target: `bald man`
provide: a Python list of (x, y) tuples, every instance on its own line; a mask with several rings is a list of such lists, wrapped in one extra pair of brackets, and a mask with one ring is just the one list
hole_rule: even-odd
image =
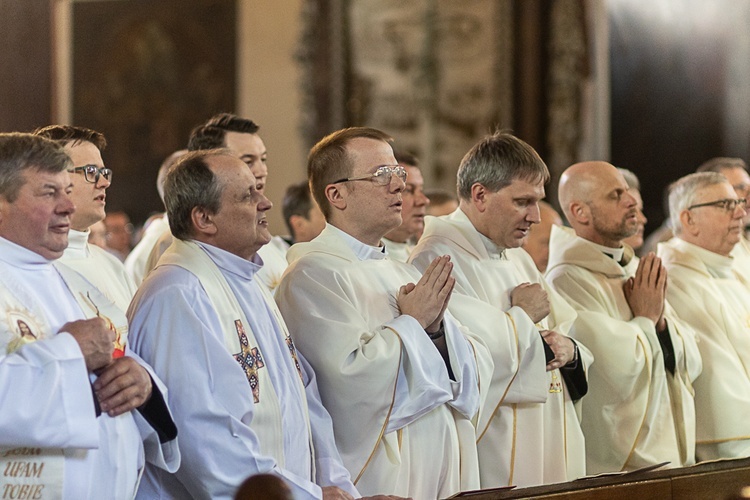
[(540, 215), (540, 223), (529, 228), (529, 233), (522, 246), (531, 256), (538, 270), (544, 274), (548, 264), (550, 239), (551, 231), (553, 226), (562, 226), (562, 219), (556, 210), (548, 203), (540, 200), (538, 203)]
[(694, 463), (695, 445), (695, 414), (691, 383), (701, 371), (701, 362), (691, 329), (675, 321), (665, 300), (667, 273), (660, 260), (652, 252), (639, 261), (623, 240), (636, 233), (639, 223), (637, 205), (621, 172), (606, 162), (588, 162), (572, 165), (562, 175), (559, 188), (561, 206), (572, 228), (552, 227), (550, 256), (546, 279), (579, 313), (569, 334), (589, 347), (596, 360), (589, 374), (589, 393), (583, 407), (582, 426), (586, 440), (587, 472), (592, 473), (632, 470), (664, 462), (675, 468)]

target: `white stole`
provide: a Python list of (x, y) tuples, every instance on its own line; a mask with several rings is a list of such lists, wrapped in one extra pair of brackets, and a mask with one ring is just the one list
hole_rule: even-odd
[[(63, 494), (64, 470), (64, 453), (62, 448), (0, 448), (0, 495), (17, 498), (60, 499)], [(45, 313), (26, 291), (23, 285), (11, 276), (0, 276), (0, 284), (5, 290), (0, 299), (0, 307), (4, 308), (5, 324), (0, 324), (0, 355), (10, 354), (26, 344), (53, 337), (58, 332), (52, 332)], [(101, 316), (116, 334), (115, 356), (120, 358), (124, 353), (128, 331), (127, 320), (124, 314), (96, 288), (75, 271), (60, 263), (54, 263), (55, 267), (80, 306), (86, 319)]]
[[(228, 283), (217, 265), (195, 242), (175, 239), (160, 259), (158, 265), (173, 265), (181, 267), (198, 278), (219, 318), (227, 350), (238, 362), (245, 374), (252, 390), (254, 405), (254, 413), (251, 427), (256, 431), (263, 455), (273, 456), (280, 467), (284, 468), (284, 454), (282, 420), (280, 404), (267, 369), (263, 371), (264, 359), (258, 343), (245, 314)], [(268, 291), (261, 284), (259, 288), (284, 335), (284, 339), (278, 339), (287, 345), (300, 375), (298, 387), (306, 419), (308, 439), (312, 457), (314, 457), (312, 437), (304, 385), (294, 346), (282, 317)], [(311, 459), (311, 478), (315, 478), (314, 460)]]

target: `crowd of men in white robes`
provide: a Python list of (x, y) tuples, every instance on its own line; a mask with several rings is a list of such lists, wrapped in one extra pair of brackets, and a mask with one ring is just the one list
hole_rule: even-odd
[(233, 498), (246, 477), (271, 474), (291, 499), (399, 498), (436, 499), (467, 490), (564, 482), (590, 474), (654, 466), (681, 467), (706, 459), (750, 457), (750, 246), (744, 236), (750, 180), (743, 161), (719, 158), (673, 184), (669, 197), (673, 238), (639, 259), (632, 248), (643, 243), (642, 202), (632, 175), (600, 160), (574, 164), (562, 174), (557, 195), (569, 227), (554, 219), (554, 209), (543, 202), (550, 171), (533, 148), (508, 132), (488, 135), (468, 151), (457, 170), (457, 203), (447, 214), (432, 218), (417, 157), (394, 151), (388, 134), (365, 126), (339, 130), (320, 140), (309, 152), (307, 183), (290, 187), (282, 205), (291, 238), (272, 237), (266, 216), (273, 206), (263, 193), (269, 174), (266, 149), (255, 122), (223, 112), (193, 130), (187, 147), (163, 162), (158, 186), (167, 211), (156, 218), (125, 264), (88, 242), (91, 227), (105, 217), (106, 193), (114, 177), (101, 158), (106, 142), (101, 133), (80, 127), (52, 125), (29, 134), (0, 133), (0, 302), (6, 320), (0, 324), (0, 495), (9, 498)]

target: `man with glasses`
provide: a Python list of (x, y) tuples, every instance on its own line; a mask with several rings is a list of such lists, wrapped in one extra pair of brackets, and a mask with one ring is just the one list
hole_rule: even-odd
[(422, 499), (446, 497), (460, 491), (479, 487), (473, 422), (480, 404), (478, 365), (489, 367), (483, 345), (469, 340), (446, 310), (454, 283), (451, 260), (444, 256), (435, 259), (422, 276), (413, 266), (389, 259), (381, 240), (384, 235), (401, 224), (402, 199), (406, 178), (405, 169), (397, 164), (390, 143), (391, 138), (379, 130), (358, 127), (335, 131), (313, 147), (308, 158), (308, 175), (313, 195), (327, 220), (326, 228), (313, 241), (294, 245), (289, 251), (289, 266), (275, 296), (298, 348), (314, 368), (324, 405), (331, 415), (338, 449), (357, 487), (364, 495), (380, 492)]
[(68, 238), (69, 243), (60, 261), (77, 271), (93, 284), (124, 312), (128, 307), (136, 289), (134, 282), (126, 271), (124, 265), (116, 257), (99, 247), (88, 243), (90, 227), (105, 218), (106, 192), (111, 184), (113, 173), (111, 169), (105, 167), (100, 153), (106, 146), (106, 139), (101, 133), (87, 128), (64, 125), (51, 125), (34, 131), (36, 135), (57, 141), (72, 160), (72, 166), (68, 170), (72, 184), (71, 189), (71, 198), (76, 208), (71, 217), (71, 225)]
[(572, 228), (554, 227), (551, 234), (550, 255), (546, 279), (578, 312), (570, 334), (584, 343), (592, 352), (595, 360), (589, 375), (589, 392), (582, 406), (581, 423), (586, 440), (587, 473), (591, 474), (631, 470), (666, 462), (673, 468), (695, 463), (694, 439), (695, 419), (692, 383), (700, 373), (701, 364), (692, 330), (677, 319), (666, 301), (667, 272), (659, 259), (652, 252), (639, 261), (632, 248), (622, 242), (637, 232), (640, 220), (637, 202), (621, 172), (608, 162), (592, 161), (573, 165), (562, 173), (558, 193), (562, 209)]
[(492, 353), (494, 368), (491, 380), (483, 386), (488, 394), (477, 424), (479, 462), (482, 488), (516, 485), (524, 487), (571, 480), (585, 475), (583, 436), (573, 403), (586, 394), (586, 368), (591, 362), (591, 356), (583, 345), (576, 345), (566, 334), (576, 315), (572, 308), (548, 287), (528, 253), (520, 248), (531, 227), (540, 221), (538, 202), (544, 197), (544, 184), (550, 178), (547, 167), (533, 148), (511, 134), (497, 133), (482, 139), (467, 152), (458, 169), (459, 208), (445, 217), (428, 219), (423, 236), (412, 254), (412, 263), (423, 270), (435, 256), (449, 254), (455, 266), (456, 290), (452, 299), (458, 320), (482, 338)]
[(675, 235), (669, 242), (660, 244), (658, 252), (669, 272), (670, 280), (666, 295), (680, 318), (695, 330), (704, 366), (703, 374), (694, 382), (696, 414), (696, 454), (699, 460), (746, 457), (750, 456), (750, 355), (750, 282), (736, 271), (732, 251), (741, 239), (744, 226), (743, 218), (747, 215), (745, 198), (738, 197), (735, 189), (725, 176), (714, 172), (703, 172), (685, 176), (670, 186), (670, 216)]
[[(746, 162), (739, 158), (717, 157), (705, 162), (698, 167), (697, 172), (715, 172), (724, 175), (733, 187), (738, 198), (743, 198), (750, 202), (750, 175), (748, 174)], [(735, 260), (735, 270), (743, 274), (745, 279), (750, 283), (750, 242), (748, 239), (748, 229), (750, 226), (750, 214), (743, 219), (744, 229), (743, 234), (739, 242), (735, 247), (732, 254)]]

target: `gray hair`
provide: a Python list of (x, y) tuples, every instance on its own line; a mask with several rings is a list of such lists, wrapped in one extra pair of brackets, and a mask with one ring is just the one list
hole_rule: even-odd
[(201, 150), (188, 153), (183, 156), (168, 170), (164, 183), (164, 199), (171, 231), (176, 238), (183, 240), (190, 239), (194, 235), (193, 231), (192, 212), (193, 208), (200, 207), (213, 214), (219, 212), (221, 197), (224, 187), (210, 168), (208, 163), (212, 157), (229, 156), (235, 158), (228, 149), (215, 149), (213, 150)]
[(627, 169), (623, 168), (616, 169), (622, 174), (627, 184), (629, 189), (634, 189), (640, 192), (640, 184), (639, 180), (635, 174), (631, 171)]
[(0, 195), (11, 203), (15, 201), (24, 182), (22, 175), (23, 171), (31, 169), (48, 173), (60, 173), (71, 166), (71, 160), (58, 143), (49, 139), (31, 134), (13, 132), (15, 133), (0, 133)]
[(706, 161), (697, 168), (696, 172), (711, 172), (722, 173), (723, 170), (728, 169), (741, 168), (747, 171), (747, 166), (744, 160), (740, 158), (724, 157), (716, 157)]
[(674, 234), (679, 235), (683, 230), (680, 219), (680, 214), (694, 203), (697, 193), (704, 188), (723, 183), (728, 183), (727, 179), (721, 174), (714, 172), (701, 172), (687, 175), (672, 183), (669, 187), (669, 202), (670, 220)]
[(546, 165), (535, 150), (525, 142), (509, 133), (498, 132), (483, 139), (469, 150), (463, 158), (460, 164), (457, 175), (457, 189), (459, 197), (466, 200), (471, 199), (471, 187), (478, 182), (494, 193), (509, 185), (515, 180), (546, 183), (550, 177), (549, 171)]

